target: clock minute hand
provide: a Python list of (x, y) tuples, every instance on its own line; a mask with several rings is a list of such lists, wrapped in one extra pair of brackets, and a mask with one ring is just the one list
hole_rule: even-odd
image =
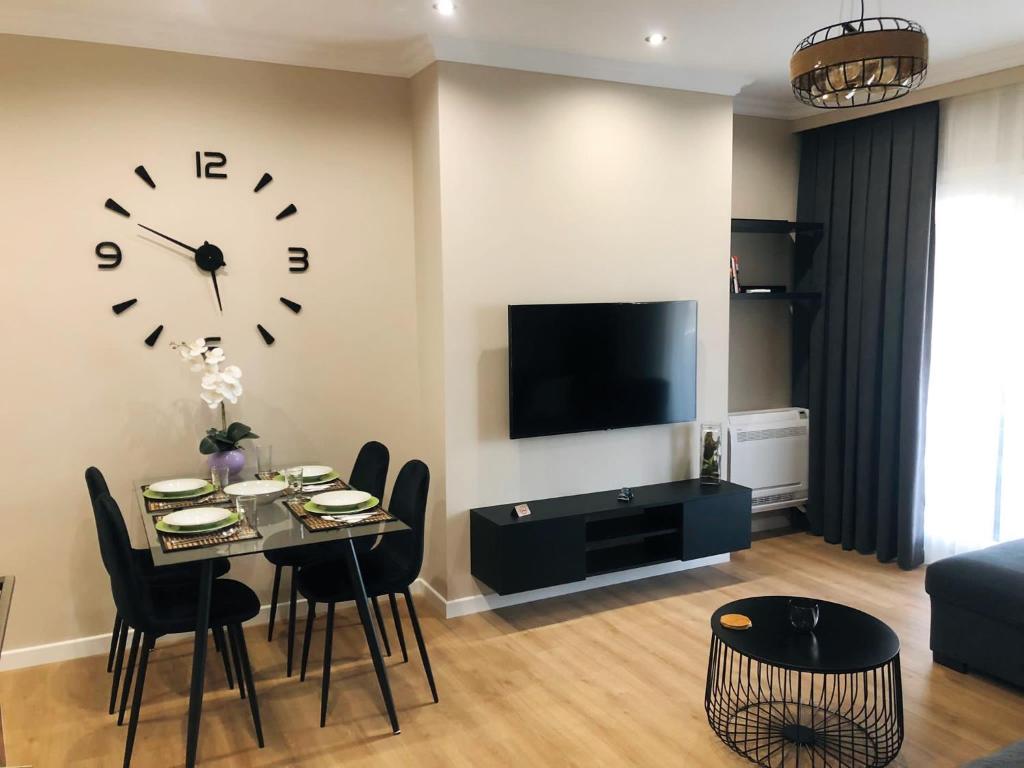
[(138, 226), (185, 249), (193, 253), (196, 253), (197, 249), (182, 242), (146, 226), (140, 223)]
[(210, 274), (212, 278), (218, 304), (219, 309), (222, 314), (223, 312), (223, 308), (219, 291), (219, 287), (217, 281), (216, 270), (212, 270)]

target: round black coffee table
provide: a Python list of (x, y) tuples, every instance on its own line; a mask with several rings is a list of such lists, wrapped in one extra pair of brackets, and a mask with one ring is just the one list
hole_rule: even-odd
[[(730, 748), (758, 765), (773, 768), (785, 766), (874, 768), (890, 764), (901, 748), (904, 728), (898, 637), (885, 623), (861, 611), (839, 604), (819, 600), (820, 620), (812, 633), (799, 634), (789, 624), (788, 607), (791, 597), (773, 596), (738, 600), (720, 607), (711, 618), (712, 636), (704, 705), (711, 727)], [(722, 614), (746, 614), (753, 626), (745, 631), (721, 627)]]

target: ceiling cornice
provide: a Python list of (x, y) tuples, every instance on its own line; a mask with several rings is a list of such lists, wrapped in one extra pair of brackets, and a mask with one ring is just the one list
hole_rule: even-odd
[(752, 82), (752, 77), (729, 72), (668, 67), (664, 65), (594, 57), (550, 50), (529, 48), (445, 37), (431, 37), (435, 60), (497, 67), (501, 68), (705, 93), (734, 96), (745, 86)]

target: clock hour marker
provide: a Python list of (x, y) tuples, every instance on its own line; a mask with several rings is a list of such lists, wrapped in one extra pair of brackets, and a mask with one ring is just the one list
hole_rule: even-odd
[(280, 298), (281, 303), (288, 307), (292, 311), (297, 314), (301, 311), (301, 304), (291, 300), (284, 297)]
[(211, 346), (213, 345), (220, 344), (222, 340), (220, 336), (209, 336), (203, 338), (207, 346)]
[(265, 342), (268, 346), (273, 345), (275, 341), (275, 337), (260, 324), (257, 324), (257, 328), (260, 334)]
[(106, 208), (125, 217), (130, 217), (130, 213), (123, 207), (111, 198), (108, 198), (105, 203)]
[(263, 188), (273, 180), (273, 178), (271, 174), (265, 172), (260, 179), (253, 191), (256, 193), (260, 192)]
[(155, 189), (156, 187), (155, 183), (144, 166), (139, 164), (134, 170), (137, 176), (143, 180), (150, 188)]
[(113, 312), (118, 315), (122, 313), (137, 303), (137, 298), (133, 298), (128, 300), (118, 303), (112, 306)]
[(295, 214), (297, 211), (297, 209), (293, 202), (292, 204), (290, 204), (284, 209), (276, 216), (276, 220), (281, 220)]
[(156, 327), (145, 339), (145, 344), (150, 347), (154, 347), (156, 343), (163, 330), (164, 326), (161, 324)]

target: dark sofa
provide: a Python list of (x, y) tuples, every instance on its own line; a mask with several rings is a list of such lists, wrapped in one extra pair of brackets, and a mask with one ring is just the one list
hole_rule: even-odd
[(931, 599), (931, 648), (936, 662), (963, 672), (972, 670), (987, 674), (1020, 687), (1024, 687), (1024, 538), (938, 561), (927, 568), (925, 588)]

